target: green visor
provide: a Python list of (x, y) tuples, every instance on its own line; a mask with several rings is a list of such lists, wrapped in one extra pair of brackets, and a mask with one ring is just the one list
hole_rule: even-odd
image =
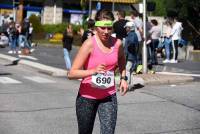
[(96, 21), (95, 24), (96, 27), (112, 27), (113, 25), (113, 21), (107, 21), (103, 20), (105, 21)]

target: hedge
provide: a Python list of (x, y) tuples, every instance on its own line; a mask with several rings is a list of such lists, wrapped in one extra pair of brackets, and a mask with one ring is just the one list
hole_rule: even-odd
[[(33, 38), (36, 39), (44, 39), (49, 34), (54, 34), (58, 33), (62, 34), (66, 28), (68, 24), (69, 23), (53, 24), (43, 24), (42, 26), (40, 19), (40, 17), (33, 14), (34, 15), (31, 15), (29, 19), (33, 26), (33, 35), (34, 33)], [(76, 25), (72, 24), (74, 34), (76, 35), (80, 29), (81, 27), (85, 28), (85, 24), (81, 25)]]
[[(63, 33), (66, 28), (68, 24), (67, 23), (64, 23), (60, 24), (46, 24), (42, 25), (44, 29), (44, 32), (47, 33)], [(74, 34), (78, 34), (77, 33), (82, 26), (80, 25), (72, 25)]]

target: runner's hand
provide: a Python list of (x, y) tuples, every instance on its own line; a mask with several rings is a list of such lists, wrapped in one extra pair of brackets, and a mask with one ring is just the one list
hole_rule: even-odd
[(128, 85), (126, 81), (127, 80), (122, 79), (120, 83), (120, 93), (123, 97), (125, 95), (128, 90)]
[(107, 71), (105, 70), (106, 68), (105, 64), (101, 64), (97, 66), (94, 70), (95, 73), (105, 73)]

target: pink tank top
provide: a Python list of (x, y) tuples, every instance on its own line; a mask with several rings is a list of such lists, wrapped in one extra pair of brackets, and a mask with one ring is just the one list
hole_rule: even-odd
[[(118, 53), (119, 45), (116, 44), (117, 40), (118, 39), (112, 38), (112, 51), (108, 53), (103, 52), (99, 47), (96, 41), (96, 40), (95, 36), (92, 37), (93, 43), (93, 50), (89, 56), (84, 66), (85, 69), (90, 69), (94, 68), (100, 64), (104, 63), (106, 66), (106, 71), (112, 71), (114, 72), (116, 68), (118, 60)], [(91, 83), (92, 79), (92, 76), (87, 76), (89, 77), (85, 77), (81, 82), (80, 88), (79, 90), (79, 94), (84, 97), (92, 99), (102, 99), (115, 93), (116, 93), (116, 90), (115, 85), (103, 90), (96, 87), (93, 87)]]

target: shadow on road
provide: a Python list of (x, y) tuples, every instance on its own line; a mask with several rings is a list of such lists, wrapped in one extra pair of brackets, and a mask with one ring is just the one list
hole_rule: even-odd
[(130, 86), (129, 92), (135, 91), (137, 89), (143, 88), (145, 86), (139, 83), (138, 84), (134, 84), (131, 88)]
[(12, 62), (11, 64), (7, 64), (4, 66), (9, 66), (18, 65), (18, 62), (21, 60), (18, 59), (13, 61)]
[(0, 76), (5, 75), (13, 75), (10, 73), (0, 73)]

